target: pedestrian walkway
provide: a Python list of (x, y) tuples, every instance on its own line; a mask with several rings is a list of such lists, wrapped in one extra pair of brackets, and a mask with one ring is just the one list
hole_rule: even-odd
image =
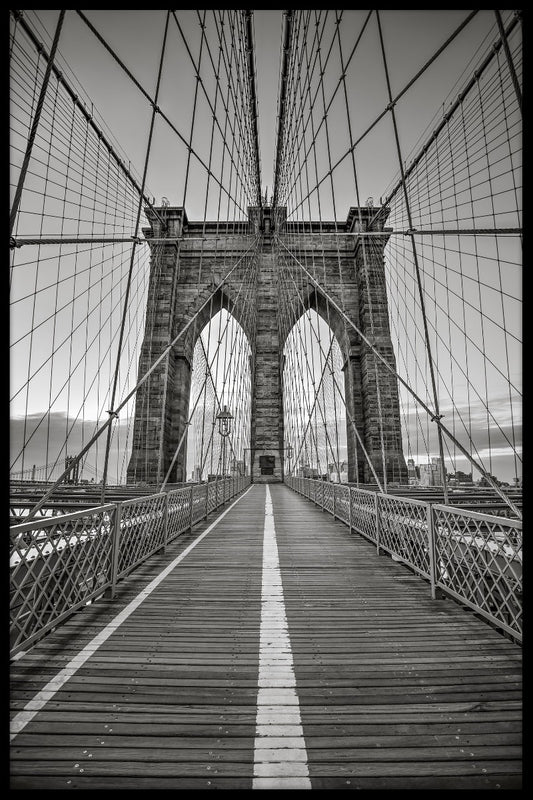
[(11, 749), (11, 789), (284, 789), (518, 789), (521, 785), (521, 649), (450, 599), (432, 600), (425, 582), (388, 557), (378, 556), (373, 545), (282, 484), (268, 486), (254, 485), (224, 510), (216, 523), (212, 518), (174, 542), (165, 555), (156, 555), (120, 584), (115, 601), (103, 600), (85, 608), (11, 664), (13, 735)]

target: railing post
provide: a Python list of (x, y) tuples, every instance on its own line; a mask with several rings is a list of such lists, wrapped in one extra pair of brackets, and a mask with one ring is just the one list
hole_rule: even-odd
[(379, 505), (379, 495), (376, 491), (375, 496), (375, 506), (376, 528), (376, 541), (377, 555), (381, 554), (380, 553), (380, 545), (379, 547), (380, 539), (380, 528)]
[(349, 520), (349, 528), (350, 534), (352, 531), (352, 496), (351, 491), (352, 493), (352, 489), (349, 485), (348, 488), (348, 492)]
[(336, 517), (336, 485), (337, 484), (333, 483), (333, 489), (332, 508), (333, 518), (335, 521)]
[(191, 487), (190, 494), (190, 505), (189, 526), (189, 530), (192, 531), (193, 525), (193, 510), (194, 488), (194, 483)]
[(110, 568), (110, 582), (111, 584), (108, 591), (108, 596), (110, 599), (114, 599), (116, 592), (116, 587), (118, 575), (118, 568), (120, 544), (121, 523), (122, 515), (122, 503), (118, 502), (116, 505), (113, 523)]
[(431, 503), (427, 503), (428, 544), (429, 552), (429, 567), (430, 577), (431, 595), (432, 599), (436, 599), (436, 583), (437, 579), (436, 566), (436, 562), (434, 520), (433, 508)]
[(169, 495), (168, 490), (165, 495), (164, 516), (164, 539), (163, 552), (166, 553), (168, 542), (168, 517)]
[(204, 519), (207, 519), (209, 511), (209, 481), (207, 481), (206, 486), (206, 497), (205, 510), (205, 514)]
[(321, 483), (322, 487), (322, 498), (321, 509), (323, 513), (325, 509), (325, 483), (323, 479)]

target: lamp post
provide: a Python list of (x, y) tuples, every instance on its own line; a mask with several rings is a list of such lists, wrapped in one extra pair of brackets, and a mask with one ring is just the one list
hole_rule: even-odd
[(293, 453), (293, 448), (291, 444), (290, 443), (284, 448), (288, 462), (288, 470), (289, 476), (291, 473), (291, 460)]
[(226, 405), (224, 405), (223, 410), (218, 414), (216, 418), (219, 424), (219, 431), (222, 441), (222, 476), (225, 477), (226, 461), (226, 442), (227, 438), (231, 432), (231, 422), (234, 418), (228, 410)]

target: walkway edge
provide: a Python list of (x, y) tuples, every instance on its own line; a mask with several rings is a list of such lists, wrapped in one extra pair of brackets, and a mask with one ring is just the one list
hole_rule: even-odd
[(189, 545), (158, 575), (98, 634), (53, 678), (27, 703), (23, 710), (17, 713), (11, 722), (10, 731), (11, 742), (55, 694), (99, 648), (120, 626), (189, 553), (197, 544), (201, 542), (232, 509), (252, 489), (251, 484), (212, 524)]

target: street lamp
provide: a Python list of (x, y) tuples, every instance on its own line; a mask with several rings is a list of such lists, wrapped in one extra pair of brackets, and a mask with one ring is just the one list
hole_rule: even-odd
[(288, 470), (289, 476), (291, 473), (291, 460), (293, 453), (293, 448), (291, 444), (289, 443), (285, 449), (286, 454), (288, 462)]
[(222, 474), (225, 478), (226, 458), (226, 441), (231, 432), (231, 422), (234, 418), (228, 410), (226, 405), (224, 405), (223, 410), (219, 412), (216, 418), (219, 424), (219, 433), (222, 439)]

